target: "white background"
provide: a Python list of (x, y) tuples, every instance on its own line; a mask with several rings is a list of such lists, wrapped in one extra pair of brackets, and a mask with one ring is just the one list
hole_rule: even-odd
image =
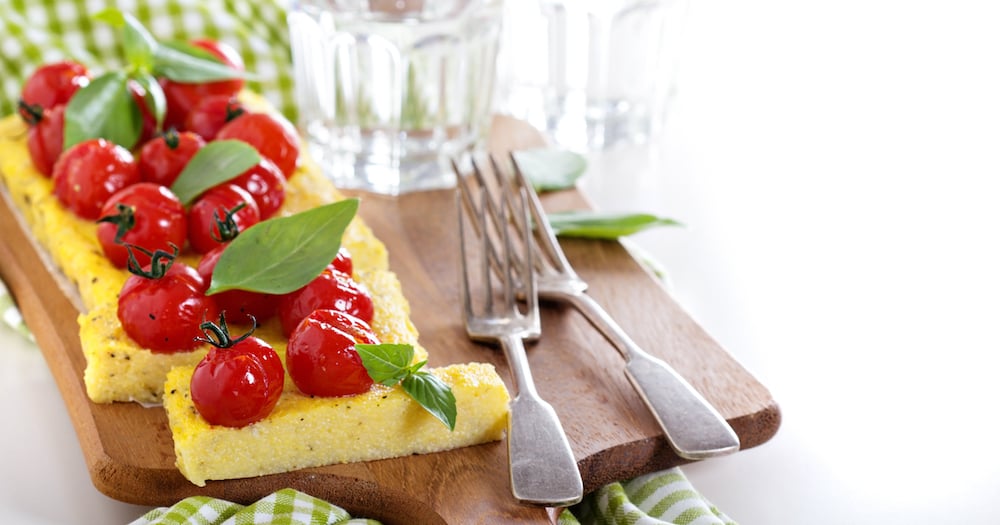
[[(1000, 491), (1000, 449), (997, 445), (1000, 256), (1000, 6), (990, 1), (779, 1), (692, 0), (676, 98), (664, 136), (653, 145), (593, 155), (582, 186), (604, 210), (653, 211), (683, 221), (687, 227), (655, 229), (629, 239), (655, 255), (668, 271), (676, 299), (769, 389), (782, 407), (784, 421), (775, 439), (757, 448), (683, 468), (708, 498), (741, 524), (996, 523), (992, 504)], [(144, 510), (112, 501), (93, 489), (62, 402), (40, 354), (0, 326), (0, 459), (0, 513), (5, 523), (126, 523)]]

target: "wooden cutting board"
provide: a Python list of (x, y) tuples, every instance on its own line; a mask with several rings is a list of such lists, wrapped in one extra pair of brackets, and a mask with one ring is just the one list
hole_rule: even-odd
[[(65, 295), (13, 215), (5, 199), (0, 199), (0, 275), (9, 285), (39, 343), (63, 397), (96, 488), (113, 499), (144, 505), (169, 505), (189, 495), (205, 495), (247, 503), (287, 486), (336, 503), (357, 516), (370, 517), (391, 524), (550, 523), (550, 511), (518, 505), (510, 496), (505, 442), (498, 442), (441, 453), (354, 464), (329, 466), (249, 479), (210, 482), (202, 489), (190, 483), (175, 469), (173, 447), (164, 410), (130, 403), (94, 404), (87, 397), (82, 379), (85, 363), (78, 338), (77, 309)], [(542, 318), (543, 337), (527, 349), (539, 392), (557, 409), (573, 448), (588, 492), (606, 483), (684, 463), (671, 449), (625, 376), (622, 358), (579, 313), (556, 305), (545, 305)], [(562, 243), (572, 264), (591, 285), (590, 292), (643, 347), (673, 365), (727, 418), (741, 439), (743, 449), (759, 445), (774, 436), (780, 422), (780, 410), (768, 391), (694, 322), (653, 277), (617, 242), (566, 240)], [(465, 334), (458, 302), (456, 208), (452, 191), (434, 191), (392, 198), (363, 195), (360, 214), (389, 248), (391, 266), (397, 273), (412, 307), (412, 318), (430, 355), (430, 366), (472, 361), (492, 361), (506, 381), (509, 373), (499, 351), (470, 342)], [(585, 207), (587, 202), (576, 190), (544, 195), (545, 206), (551, 210)]]

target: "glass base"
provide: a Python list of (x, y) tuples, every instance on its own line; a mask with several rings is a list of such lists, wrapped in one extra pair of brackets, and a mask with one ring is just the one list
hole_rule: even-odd
[(417, 157), (408, 156), (403, 160), (389, 156), (367, 156), (351, 153), (339, 152), (321, 144), (309, 143), (310, 153), (321, 168), (325, 176), (330, 179), (337, 188), (341, 189), (396, 196), (412, 192), (450, 188), (456, 186), (456, 180), (449, 161), (441, 155), (429, 155)]

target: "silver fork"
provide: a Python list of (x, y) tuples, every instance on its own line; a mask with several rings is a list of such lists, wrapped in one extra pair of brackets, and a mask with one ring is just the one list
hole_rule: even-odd
[[(729, 454), (739, 450), (740, 444), (739, 438), (728, 423), (710, 403), (668, 364), (644, 351), (591, 296), (586, 293), (587, 283), (576, 274), (557, 241), (536, 193), (511, 154), (510, 161), (513, 167), (513, 177), (504, 176), (494, 157), (489, 158), (492, 171), (503, 196), (517, 191), (524, 192), (535, 228), (527, 226), (528, 218), (513, 216), (515, 222), (525, 220), (514, 229), (522, 234), (517, 243), (535, 246), (543, 253), (533, 259), (538, 297), (542, 299), (566, 302), (578, 309), (620, 352), (626, 361), (625, 373), (635, 389), (654, 416), (674, 451), (682, 458), (697, 460)], [(485, 184), (485, 177), (477, 165), (473, 162), (473, 173), (481, 184)]]
[[(524, 341), (537, 339), (541, 332), (534, 278), (522, 279), (517, 276), (532, 275), (533, 248), (528, 244), (515, 256), (508, 221), (510, 214), (521, 214), (520, 224), (527, 225), (526, 195), (522, 193), (519, 208), (505, 207), (501, 210), (491, 210), (490, 215), (497, 217), (492, 228), (485, 227), (489, 221), (486, 210), (492, 203), (481, 188), (478, 200), (468, 193), (456, 199), (458, 206), (463, 304), (463, 311), (467, 332), (471, 339), (499, 344), (502, 348), (511, 371), (515, 394), (511, 402), (507, 428), (507, 438), (512, 495), (522, 503), (555, 507), (572, 505), (582, 499), (583, 489), (582, 479), (572, 450), (554, 409), (539, 396), (534, 384), (525, 352)], [(473, 256), (469, 250), (463, 208), (468, 209), (473, 221), (480, 226), (476, 232), (481, 242), (479, 273), (480, 300), (474, 305), (470, 273)], [(525, 308), (521, 308), (518, 296), (525, 298)], [(491, 264), (496, 264), (498, 271), (491, 271)], [(463, 191), (470, 191), (467, 185), (462, 184)], [(463, 207), (463, 198), (468, 205)]]

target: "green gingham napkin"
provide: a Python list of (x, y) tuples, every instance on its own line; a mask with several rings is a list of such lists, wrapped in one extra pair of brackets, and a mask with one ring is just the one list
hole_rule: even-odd
[[(22, 83), (38, 65), (61, 59), (74, 58), (95, 71), (119, 67), (123, 54), (114, 28), (93, 20), (93, 14), (111, 6), (132, 14), (160, 40), (186, 40), (203, 37), (221, 40), (233, 46), (243, 56), (248, 72), (255, 74), (247, 86), (261, 94), (294, 121), (296, 114), (284, 0), (0, 0), (0, 117), (14, 112)], [(602, 487), (576, 506), (559, 514), (559, 525), (593, 524), (624, 525), (690, 524), (709, 525), (735, 523), (702, 498), (679, 469), (675, 468)], [(207, 496), (187, 498), (170, 507), (154, 509), (132, 524), (215, 524), (240, 525), (253, 523), (296, 524), (378, 524), (373, 520), (353, 519), (341, 508), (292, 489), (282, 489), (247, 507)], [(6, 289), (0, 281), (0, 308), (5, 324), (31, 337)]]
[(219, 499), (201, 496), (189, 497), (170, 507), (154, 509), (129, 525), (243, 525), (260, 524), (283, 525), (379, 525), (378, 521), (366, 519), (354, 519), (343, 509), (294, 489), (286, 488), (273, 493), (258, 501), (246, 506)]
[(247, 82), (247, 87), (261, 94), (294, 122), (297, 114), (294, 97), (290, 50), (285, 17), (285, 0), (0, 0), (0, 115), (9, 115), (15, 110), (22, 83), (39, 64), (64, 59), (76, 59), (94, 72), (121, 66), (124, 53), (120, 43), (120, 30), (93, 18), (96, 13), (112, 7), (132, 14), (149, 29), (157, 39), (165, 41), (210, 38), (232, 45), (243, 57), (248, 73), (254, 74)]

